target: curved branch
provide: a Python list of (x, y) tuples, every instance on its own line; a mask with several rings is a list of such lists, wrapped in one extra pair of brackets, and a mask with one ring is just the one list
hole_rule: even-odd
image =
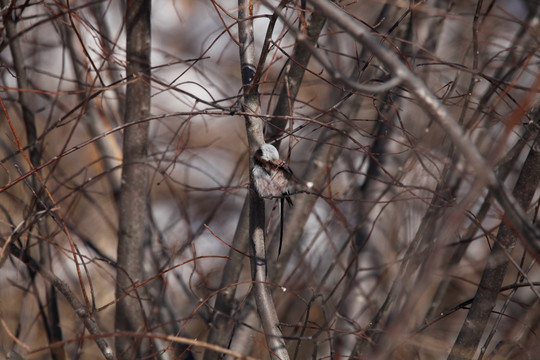
[[(281, 135), (287, 123), (287, 119), (279, 119), (276, 117), (285, 116), (290, 116), (299, 91), (306, 68), (311, 58), (312, 53), (306, 46), (305, 42), (297, 41), (291, 56), (288, 61), (289, 67), (285, 76), (286, 81), (281, 90), (273, 112), (272, 126), (267, 127), (267, 137), (273, 139)], [(316, 42), (320, 35), (320, 33), (326, 22), (326, 18), (317, 13), (313, 13), (307, 22), (306, 33), (307, 38), (312, 42)], [(274, 11), (273, 17), (278, 17), (282, 8), (278, 7)], [(273, 144), (278, 148), (280, 140)], [(296, 31), (296, 27), (292, 26), (290, 28)]]
[(452, 117), (446, 108), (430, 90), (423, 81), (414, 74), (406, 65), (402, 63), (396, 55), (385, 47), (380, 45), (372, 35), (355, 19), (331, 2), (326, 0), (312, 0), (313, 5), (322, 13), (368, 49), (387, 67), (392, 75), (402, 79), (403, 84), (415, 97), (419, 104), (447, 134), (458, 151), (463, 155), (467, 162), (474, 170), (476, 174), (478, 187), (488, 186), (505, 211), (506, 216), (512, 225), (519, 233), (528, 246), (540, 256), (540, 230), (530, 223), (526, 214), (513, 195), (507, 192), (497, 177), (494, 171), (459, 125)]
[[(454, 360), (466, 358), (473, 358), (496, 303), (510, 259), (509, 255), (514, 247), (516, 239), (509, 226), (502, 224), (498, 231), (497, 238), (491, 251), (478, 288), (469, 311), (448, 358)], [(513, 192), (524, 208), (529, 205), (538, 187), (540, 180), (540, 152), (531, 147)]]
[(296, 37), (297, 42), (303, 45), (304, 50), (308, 50), (311, 55), (322, 65), (332, 78), (332, 80), (340, 82), (344, 85), (344, 91), (355, 91), (367, 93), (383, 93), (388, 91), (402, 83), (403, 79), (401, 78), (400, 74), (396, 74), (389, 80), (380, 84), (372, 85), (361, 84), (355, 81), (349, 79), (349, 77), (338, 70), (328, 57), (314, 45), (312, 37), (304, 35), (300, 30), (296, 29), (292, 23), (282, 14), (280, 8), (272, 5), (268, 2), (264, 1), (266, 6), (270, 7), (281, 19)]
[(87, 307), (76, 297), (67, 284), (48, 269), (46, 267), (42, 266), (25, 252), (13, 244), (9, 244), (9, 251), (13, 257), (18, 259), (24, 263), (35, 272), (40, 274), (43, 278), (53, 285), (65, 298), (73, 309), (75, 313), (84, 324), (89, 333), (95, 337), (95, 341), (104, 357), (107, 359), (115, 359), (115, 357), (111, 347), (107, 342), (101, 333), (95, 320), (93, 314), (89, 314)]

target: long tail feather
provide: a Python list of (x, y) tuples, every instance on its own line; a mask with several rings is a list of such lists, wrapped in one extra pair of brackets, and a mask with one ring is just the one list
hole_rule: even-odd
[(278, 260), (281, 252), (283, 236), (283, 232), (284, 212), (284, 199), (283, 196), (280, 200), (280, 238), (278, 252), (278, 258), (277, 256)]

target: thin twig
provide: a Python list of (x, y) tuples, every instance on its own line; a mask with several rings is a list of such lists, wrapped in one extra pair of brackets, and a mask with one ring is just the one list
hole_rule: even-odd
[[(503, 208), (507, 217), (514, 228), (519, 232), (523, 240), (540, 256), (540, 230), (530, 223), (526, 214), (513, 195), (509, 194), (497, 177), (494, 171), (459, 125), (453, 118), (445, 107), (420, 78), (415, 75), (408, 67), (403, 64), (395, 54), (380, 44), (376, 40), (360, 23), (330, 1), (320, 0), (311, 0), (315, 7), (359, 42), (374, 53), (389, 70), (392, 76), (402, 79), (403, 85), (414, 95), (419, 104), (439, 125), (449, 137), (458, 150), (465, 158), (469, 166), (475, 170), (477, 177), (475, 186), (478, 190), (487, 185), (493, 192), (494, 196)], [(467, 202), (471, 202), (474, 197), (470, 196)]]

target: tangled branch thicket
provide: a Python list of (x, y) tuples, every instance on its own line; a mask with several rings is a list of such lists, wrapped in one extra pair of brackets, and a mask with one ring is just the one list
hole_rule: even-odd
[[(408, 2), (352, 1), (110, 1), (1, 1), (0, 102), (0, 357), (39, 359), (178, 359), (256, 358), (469, 359), (533, 359), (539, 351), (540, 298), (539, 235), (540, 127), (540, 6), (536, 0), (498, 1), (412, 1)], [(290, 186), (294, 207), (286, 207), (281, 225), (278, 199), (261, 200), (250, 187), (250, 158), (262, 142), (273, 143), (294, 172), (296, 181)], [(283, 225), (283, 250), (276, 254)]]

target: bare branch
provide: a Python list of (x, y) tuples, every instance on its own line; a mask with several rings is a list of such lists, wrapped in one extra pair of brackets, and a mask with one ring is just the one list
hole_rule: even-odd
[[(148, 173), (147, 160), (148, 136), (148, 122), (144, 122), (127, 127), (124, 133), (123, 150), (122, 184), (119, 199), (119, 226), (118, 233), (116, 298), (122, 297), (126, 291), (132, 287), (133, 282), (137, 283), (143, 279), (143, 247), (146, 236), (147, 222)], [(147, 117), (150, 111), (150, 88), (148, 84), (150, 77), (150, 51), (151, 47), (150, 32), (151, 0), (146, 0), (140, 1), (126, 1), (127, 68), (129, 72), (137, 81), (127, 84), (124, 123), (130, 123)], [(143, 310), (136, 297), (126, 297), (116, 304), (116, 328), (120, 330), (133, 331), (140, 331), (145, 326)], [(121, 337), (116, 340), (117, 354), (122, 354), (127, 351), (142, 355), (138, 346), (133, 347), (131, 339)]]
[(90, 334), (96, 336), (95, 341), (104, 357), (107, 359), (115, 359), (115, 357), (111, 347), (107, 342), (101, 333), (94, 318), (95, 314), (90, 314), (85, 306), (74, 294), (66, 283), (55, 275), (49, 270), (42, 266), (25, 252), (12, 244), (9, 247), (11, 255), (15, 258), (19, 259), (30, 268), (42, 276), (56, 288), (65, 298), (73, 309), (78, 318), (83, 322)]
[(311, 0), (315, 7), (359, 42), (375, 54), (383, 64), (387, 66), (392, 76), (402, 79), (403, 83), (410, 92), (414, 94), (420, 106), (437, 122), (450, 138), (457, 149), (465, 158), (469, 166), (473, 168), (477, 176), (477, 187), (489, 186), (494, 195), (505, 211), (506, 215), (523, 238), (536, 253), (540, 255), (540, 230), (531, 224), (523, 210), (512, 195), (507, 192), (497, 178), (493, 170), (489, 165), (469, 138), (465, 134), (463, 130), (452, 117), (447, 110), (420, 78), (419, 78), (399, 60), (399, 58), (385, 47), (378, 43), (361, 24), (331, 2), (324, 0)]
[[(271, 358), (285, 360), (289, 358), (279, 325), (277, 314), (270, 292), (265, 283), (267, 273), (265, 243), (265, 212), (264, 199), (260, 198), (254, 189), (250, 180), (249, 197), (249, 226), (251, 257), (252, 277), (254, 282), (253, 289), (257, 307), (262, 323)], [(245, 116), (250, 154), (250, 177), (251, 181), (251, 171), (254, 165), (252, 156), (259, 147), (264, 143), (263, 126), (262, 119), (256, 116), (259, 108), (258, 94), (248, 91), (255, 74), (255, 68), (253, 26), (251, 18), (251, 2), (246, 0), (238, 0), (239, 35), (242, 81), (244, 88), (244, 100), (242, 104), (244, 111), (253, 114)]]
[[(503, 224), (499, 229), (496, 240), (489, 256), (473, 302), (449, 356), (449, 360), (469, 359), (473, 358), (494, 308), (509, 262), (509, 258), (516, 243), (516, 239), (510, 226)], [(519, 199), (520, 205), (526, 208), (531, 201), (540, 183), (540, 152), (533, 147), (529, 152), (513, 192), (514, 196)]]

